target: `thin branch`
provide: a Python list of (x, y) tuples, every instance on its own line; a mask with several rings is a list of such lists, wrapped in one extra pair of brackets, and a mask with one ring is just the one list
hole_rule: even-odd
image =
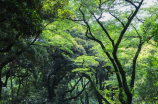
[(156, 34), (153, 35), (149, 37), (148, 36), (147, 43), (155, 36), (155, 35)]
[[(110, 12), (111, 4), (108, 9), (109, 12), (111, 16), (112, 16), (116, 19), (122, 24), (123, 28), (125, 27), (124, 23), (117, 17), (113, 14)], [(113, 2), (114, 2), (114, 1), (113, 0)]]
[(98, 19), (99, 21), (102, 17), (102, 13), (103, 15), (102, 11)]
[(97, 22), (101, 27), (103, 31), (104, 31), (111, 42), (113, 47), (114, 47), (114, 41), (110, 36), (110, 35), (104, 27), (103, 24), (98, 20), (100, 19), (97, 19), (95, 15), (94, 16), (94, 12), (93, 14), (90, 10), (90, 12), (94, 17)]
[[(81, 13), (83, 17), (83, 20), (84, 22), (87, 26), (86, 37), (87, 35), (89, 39), (90, 37), (90, 39), (100, 41), (98, 40), (92, 35), (90, 27), (87, 21), (86, 20), (85, 16), (82, 10), (81, 9), (80, 7), (79, 10)], [(88, 30), (90, 33), (91, 37), (88, 36)]]
[[(28, 45), (28, 47), (34, 44), (34, 43), (42, 32), (42, 30), (40, 28), (38, 31), (33, 34), (37, 34), (33, 41)], [(44, 29), (51, 23), (47, 23), (44, 27), (43, 29)]]
[(135, 26), (132, 24), (131, 24), (134, 29), (141, 40), (141, 37)]
[(125, 27), (124, 23), (117, 17), (109, 11), (110, 14), (122, 24), (123, 28)]
[[(133, 2), (129, 0), (124, 0), (128, 2), (136, 8), (137, 8), (137, 7)], [(137, 1), (137, 3), (138, 3), (138, 2)]]
[(129, 39), (130, 38), (141, 38), (138, 36), (123, 36), (126, 37), (125, 41)]
[(140, 19), (136, 16), (135, 16), (137, 20), (143, 23), (144, 23), (144, 20)]
[(38, 30), (37, 33), (36, 37), (34, 39), (28, 46), (28, 47), (34, 44), (34, 43), (37, 39), (42, 31), (40, 30)]

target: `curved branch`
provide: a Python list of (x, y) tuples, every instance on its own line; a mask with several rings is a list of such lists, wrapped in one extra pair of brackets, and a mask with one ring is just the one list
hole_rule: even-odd
[[(128, 2), (136, 8), (138, 7), (133, 3), (133, 2), (129, 0), (124, 0)], [(137, 2), (135, 3), (140, 3), (138, 2)]]
[(137, 34), (140, 39), (142, 38), (136, 28), (133, 24), (131, 24), (134, 29), (135, 30)]
[(123, 28), (125, 27), (124, 23), (117, 17), (113, 14), (110, 12), (109, 13), (122, 24)]

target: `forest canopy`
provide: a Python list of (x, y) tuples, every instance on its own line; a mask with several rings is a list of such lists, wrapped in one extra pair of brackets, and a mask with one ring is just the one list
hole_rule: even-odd
[(158, 50), (157, 46), (158, 40), (158, 1), (156, 0), (76, 0), (1, 0), (0, 3), (0, 80), (0, 103), (5, 104), (158, 104)]

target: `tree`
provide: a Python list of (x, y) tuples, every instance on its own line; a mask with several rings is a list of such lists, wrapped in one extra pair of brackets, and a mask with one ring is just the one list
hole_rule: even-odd
[[(0, 63), (0, 78), (1, 78), (2, 70), (7, 64), (15, 60), (17, 56), (19, 56), (22, 52), (26, 50), (26, 47), (28, 47), (34, 43), (41, 32), (41, 19), (38, 13), (37, 14), (38, 9), (37, 7), (41, 5), (41, 4), (42, 3), (37, 0), (29, 1), (25, 0), (21, 1), (15, 0), (16, 1), (8, 0), (4, 0), (6, 1), (1, 1), (1, 6), (0, 8), (2, 12), (1, 13), (1, 20), (0, 18), (1, 23), (0, 30), (1, 34), (0, 39), (1, 40), (0, 51), (1, 58)], [(0, 87), (0, 89), (2, 89), (3, 83), (1, 79)], [(1, 94), (1, 90), (0, 91), (0, 96)]]
[[(50, 21), (50, 17), (53, 21), (56, 19), (62, 18), (61, 19), (70, 17), (70, 11), (69, 11), (64, 8), (68, 3), (68, 1), (66, 0), (60, 1), (62, 0), (56, 0), (50, 1), (46, 0), (31, 0), (33, 1), (25, 0), (13, 0), (15, 1), (9, 0), (1, 0), (0, 3), (0, 11), (1, 9), (0, 16), (1, 14), (0, 21), (0, 70), (0, 79), (1, 77), (0, 86), (0, 99), (1, 97), (1, 91), (3, 84), (2, 77), (6, 75), (1, 76), (2, 72), (9, 63), (14, 63), (16, 59), (17, 60), (19, 56), (23, 54), (25, 56), (27, 52), (28, 52), (33, 49), (34, 50), (35, 49), (36, 50), (38, 48), (32, 48), (32, 46), (38, 39), (38, 38), (42, 32), (42, 31), (49, 22), (48, 21)], [(42, 22), (47, 20), (47, 24), (43, 24), (46, 23), (46, 22)], [(69, 15), (64, 15), (66, 13)], [(51, 6), (49, 3), (51, 2)]]
[[(135, 78), (136, 70), (136, 63), (141, 50), (142, 46), (145, 42), (147, 42), (153, 37), (154, 37), (155, 33), (145, 35), (142, 31), (138, 30), (138, 28), (137, 27), (133, 25), (135, 21), (131, 21), (137, 19), (137, 21), (141, 22), (137, 16), (140, 13), (138, 12), (144, 1), (144, 0), (137, 1), (133, 1), (127, 0), (123, 1), (123, 0), (119, 1), (111, 0), (110, 1), (102, 0), (88, 1), (90, 0), (86, 1), (79, 1), (79, 6), (77, 3), (78, 9), (78, 14), (80, 14), (75, 21), (83, 21), (87, 29), (86, 34), (87, 38), (88, 38), (95, 41), (99, 43), (102, 49), (111, 63), (114, 69), (117, 78), (119, 91), (119, 99), (122, 104), (131, 104), (132, 102)], [(123, 60), (119, 57), (119, 51), (121, 50), (122, 44), (126, 44), (126, 35), (129, 39), (129, 37), (133, 39), (137, 38), (136, 45), (136, 49), (132, 55), (132, 59), (128, 62), (131, 64), (130, 77), (131, 75), (130, 83), (128, 83), (126, 71), (123, 64)], [(101, 21), (102, 17), (103, 17), (103, 13), (108, 13), (114, 18), (108, 21)], [(112, 31), (114, 32), (108, 31), (108, 30), (111, 25), (109, 24), (111, 23), (115, 24), (115, 28), (118, 28), (119, 31)], [(126, 6), (127, 10), (123, 11), (119, 10), (116, 9), (118, 9), (117, 5), (120, 8)], [(132, 29), (136, 32), (133, 34), (128, 34), (130, 33), (130, 29)], [(111, 47), (110, 51), (109, 49), (108, 51), (107, 47)], [(93, 28), (94, 24), (98, 25), (95, 25), (95, 29)], [(97, 30), (96, 27), (101, 28)], [(129, 49), (124, 49), (124, 51), (128, 50)], [(147, 28), (143, 30), (147, 31)], [(108, 44), (105, 44), (107, 40)], [(144, 27), (145, 25), (145, 21), (143, 26)], [(75, 0), (73, 3), (75, 4)], [(94, 34), (97, 33), (98, 31), (98, 34)], [(129, 47), (131, 47), (130, 44)]]

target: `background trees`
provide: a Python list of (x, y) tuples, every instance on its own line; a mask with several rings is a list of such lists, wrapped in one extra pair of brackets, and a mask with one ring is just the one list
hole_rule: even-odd
[[(39, 35), (42, 31), (41, 23), (41, 19), (37, 11), (38, 11), (38, 7), (41, 6), (40, 2), (36, 0), (32, 1), (18, 1), (4, 0), (6, 1), (1, 1), (1, 8), (0, 6), (1, 12), (1, 20), (0, 18), (1, 24), (1, 28), (0, 32), (1, 34), (0, 38), (1, 42), (0, 47), (0, 54), (1, 58), (0, 63), (0, 75), (2, 74), (2, 71), (7, 64), (10, 63), (14, 64), (16, 63), (15, 59), (25, 51), (27, 47), (28, 47), (34, 43)], [(0, 88), (2, 88), (3, 84), (2, 80), (1, 81)], [(1, 94), (1, 89), (0, 91), (0, 96)], [(0, 76), (0, 77), (2, 78), (2, 76)]]

